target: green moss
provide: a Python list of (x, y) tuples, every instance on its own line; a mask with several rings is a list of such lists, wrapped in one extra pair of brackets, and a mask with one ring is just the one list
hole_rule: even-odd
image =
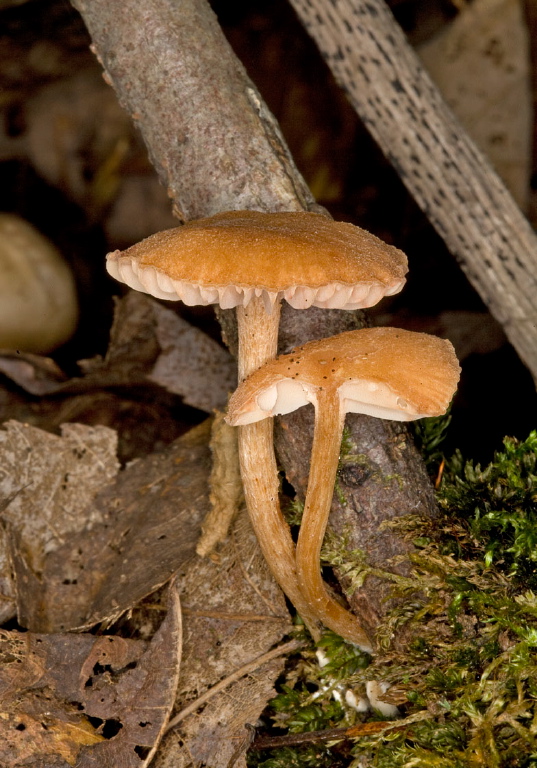
[(455, 553), (461, 546), (465, 548), (464, 556), (471, 556), (474, 545), (481, 552), (487, 565), (493, 565), (513, 578), (514, 584), (524, 584), (537, 589), (537, 432), (533, 431), (525, 441), (521, 442), (507, 437), (504, 441), (504, 450), (495, 454), (495, 460), (484, 469), (469, 461), (465, 461), (458, 452), (448, 463), (440, 491), (440, 503), (445, 511), (466, 521), (469, 535), (460, 543), (452, 537), (445, 542)]
[(438, 469), (444, 458), (442, 449), (442, 445), (446, 437), (451, 421), (451, 414), (449, 409), (447, 413), (439, 417), (426, 418), (420, 419), (412, 423), (411, 428), (413, 432), (415, 444), (420, 451), (425, 462), (430, 475), (436, 477)]
[(283, 513), (287, 522), (291, 526), (298, 526), (301, 524), (304, 508), (304, 502), (296, 496), (286, 504), (283, 509)]
[(332, 750), (323, 745), (307, 745), (300, 748), (282, 748), (271, 750), (269, 757), (269, 753), (261, 753), (259, 762), (251, 763), (263, 768), (345, 768), (348, 764), (348, 759), (336, 760)]
[[(407, 700), (403, 714), (409, 719), (420, 711), (428, 713), (425, 720), (391, 736), (388, 743), (381, 737), (361, 741), (354, 747), (356, 753), (368, 752), (373, 766), (521, 766), (531, 766), (537, 758), (536, 728), (537, 714), (537, 597), (529, 587), (536, 583), (534, 538), (537, 534), (536, 495), (537, 434), (533, 432), (524, 443), (506, 438), (503, 449), (486, 469), (464, 461), (458, 453), (447, 464), (437, 496), (444, 514), (440, 521), (424, 521), (409, 517), (392, 522), (400, 534), (412, 539), (419, 547), (410, 557), (419, 594), (397, 581), (393, 591), (405, 603), (388, 614), (380, 632), (385, 652), (375, 658), (368, 672), (376, 672), (378, 677), (406, 689)], [(404, 630), (409, 639), (395, 650), (391, 638)]]
[[(252, 757), (254, 765), (273, 766), (374, 766), (378, 768), (473, 768), (537, 768), (537, 433), (533, 431), (525, 442), (507, 438), (491, 464), (484, 468), (463, 459), (458, 452), (446, 463), (437, 496), (443, 515), (434, 521), (408, 516), (390, 522), (395, 534), (413, 541), (416, 549), (409, 555), (413, 572), (408, 579), (369, 567), (364, 552), (349, 552), (343, 542), (328, 538), (322, 551), (326, 561), (345, 572), (356, 590), (371, 572), (390, 581), (395, 602), (378, 629), (379, 654), (370, 660), (332, 634), (327, 634), (320, 645), (329, 663), (320, 670), (313, 646), (291, 666), (281, 692), (270, 709), (273, 726), (290, 731), (339, 727), (378, 718), (378, 714), (362, 715), (346, 705), (343, 690), (351, 690), (358, 697), (369, 679), (389, 684), (389, 694), (400, 709), (401, 717), (389, 731), (329, 747), (315, 744)], [(422, 443), (430, 469), (436, 475), (441, 462), (440, 443), (445, 430), (442, 420), (427, 420)], [(333, 698), (339, 692), (340, 703)]]

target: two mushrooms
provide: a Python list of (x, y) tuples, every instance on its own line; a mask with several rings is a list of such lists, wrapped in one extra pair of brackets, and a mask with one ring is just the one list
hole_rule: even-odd
[[(229, 402), (227, 421), (239, 427), (239, 452), (246, 503), (261, 549), (275, 577), (315, 637), (320, 622), (368, 652), (373, 646), (355, 615), (344, 609), (327, 591), (320, 572), (320, 552), (332, 500), (345, 414), (351, 412), (402, 421), (445, 413), (459, 380), (459, 368), (451, 342), (429, 335), (392, 328), (365, 328), (307, 344), (277, 358), (277, 340), (281, 300), (300, 310), (312, 306), (353, 310), (373, 306), (384, 296), (396, 293), (404, 286), (407, 263), (405, 254), (354, 225), (332, 221), (322, 215), (302, 212), (272, 213), (233, 210), (156, 234), (122, 252), (110, 253), (106, 261), (109, 274), (135, 289), (162, 299), (237, 309), (239, 386)], [(273, 446), (272, 416), (290, 412), (308, 403), (315, 407), (315, 429), (304, 514), (296, 547), (278, 502), (279, 482)]]

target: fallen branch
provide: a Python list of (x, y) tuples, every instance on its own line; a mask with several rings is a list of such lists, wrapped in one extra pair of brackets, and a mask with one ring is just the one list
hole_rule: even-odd
[(347, 94), (356, 111), (397, 171), (410, 192), (446, 243), (490, 311), (502, 325), (508, 338), (537, 380), (537, 236), (498, 176), (450, 111), (383, 0), (290, 0), (305, 27), (317, 43), (335, 77)]
[(273, 737), (259, 736), (254, 738), (251, 744), (251, 750), (265, 750), (286, 747), (291, 747), (319, 743), (331, 742), (375, 736), (379, 734), (399, 731), (410, 730), (413, 723), (423, 721), (431, 718), (431, 714), (425, 710), (403, 720), (379, 721), (360, 723), (347, 728), (335, 728), (299, 733), (293, 733)]

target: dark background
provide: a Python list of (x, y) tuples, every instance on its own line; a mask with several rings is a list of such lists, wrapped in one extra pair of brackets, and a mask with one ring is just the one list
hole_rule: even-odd
[[(446, 450), (460, 447), (466, 456), (488, 462), (506, 434), (523, 438), (536, 426), (537, 403), (533, 381), (472, 287), (363, 127), (285, 0), (214, 1), (212, 5), (230, 42), (278, 120), (296, 161), (316, 197), (336, 218), (356, 223), (406, 251), (410, 264), (409, 282), (401, 295), (384, 302), (372, 312), (373, 321), (451, 337), (462, 359), (463, 373), (453, 408), (453, 419)], [(69, 342), (50, 354), (69, 377), (78, 374), (77, 360), (106, 353), (114, 299), (123, 289), (104, 274), (104, 256), (109, 249), (122, 248), (159, 229), (175, 225), (164, 190), (160, 189), (139, 137), (117, 105), (112, 91), (102, 81), (100, 68), (89, 49), (90, 40), (76, 11), (65, 0), (32, 0), (24, 3), (0, 3), (0, 105), (2, 117), (0, 141), (0, 210), (16, 213), (32, 223), (56, 244), (72, 268), (77, 284), (81, 310), (78, 330)], [(0, 374), (0, 419), (23, 418), (47, 429), (57, 429), (59, 417), (128, 429), (131, 442), (128, 457), (158, 446), (158, 442), (136, 444), (135, 425), (167, 421), (166, 441), (205, 416), (168, 395), (121, 389), (68, 402), (63, 398), (35, 398)], [(460, 3), (436, 0), (393, 0), (389, 4), (414, 46), (431, 38), (456, 16)], [(178, 304), (177, 311), (218, 339), (219, 330), (210, 309), (193, 310)], [(533, 27), (534, 6), (530, 1), (525, 7), (529, 28)]]

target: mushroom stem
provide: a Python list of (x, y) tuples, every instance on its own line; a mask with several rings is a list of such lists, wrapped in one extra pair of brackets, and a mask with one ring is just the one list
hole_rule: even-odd
[(259, 368), (266, 362), (275, 358), (277, 354), (278, 333), (281, 308), (281, 299), (276, 301), (270, 313), (266, 311), (265, 304), (262, 298), (253, 296), (247, 306), (237, 305), (238, 339), (239, 343), (238, 356), (238, 378), (240, 383), (251, 373)]
[(357, 617), (345, 609), (329, 595), (322, 579), (320, 567), (320, 555), (334, 493), (345, 414), (337, 390), (331, 386), (322, 388), (316, 392), (314, 437), (312, 448), (308, 486), (300, 531), (296, 549), (296, 563), (299, 587), (310, 605), (314, 607), (317, 618), (339, 635), (368, 652), (373, 651), (373, 646)]
[[(295, 561), (295, 548), (288, 525), (281, 512), (279, 501), (279, 483), (273, 445), (273, 418), (269, 418), (238, 428), (239, 456), (245, 497), (250, 519), (265, 559), (276, 580), (295, 607), (314, 638), (319, 639), (320, 635), (316, 616), (303, 595), (298, 584)], [(274, 358), (277, 352), (277, 338), (280, 310), (280, 301), (273, 308), (271, 314), (267, 313), (262, 299), (255, 298), (245, 307), (237, 307), (239, 346), (239, 382), (267, 361)]]

